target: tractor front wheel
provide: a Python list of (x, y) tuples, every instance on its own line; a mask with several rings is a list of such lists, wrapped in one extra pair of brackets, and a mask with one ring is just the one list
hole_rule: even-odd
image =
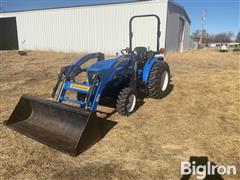
[(116, 109), (118, 113), (124, 116), (127, 116), (134, 112), (136, 106), (137, 100), (136, 94), (135, 94), (133, 89), (128, 87), (123, 89), (122, 89), (119, 95), (117, 100)]
[(149, 97), (152, 98), (156, 99), (164, 97), (169, 87), (170, 77), (170, 70), (168, 64), (164, 61), (157, 61), (153, 66), (151, 70), (149, 75), (148, 86)]

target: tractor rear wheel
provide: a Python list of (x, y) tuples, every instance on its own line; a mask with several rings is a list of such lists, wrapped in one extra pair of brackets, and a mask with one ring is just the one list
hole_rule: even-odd
[(164, 61), (155, 61), (157, 62), (153, 65), (149, 75), (148, 87), (149, 97), (152, 98), (156, 99), (161, 98), (165, 96), (168, 90), (170, 81), (170, 72), (169, 65)]
[(133, 89), (128, 87), (123, 89), (122, 88), (121, 92), (120, 92), (117, 100), (116, 109), (118, 113), (124, 116), (127, 116), (134, 112), (137, 101), (137, 99), (136, 94), (135, 94)]

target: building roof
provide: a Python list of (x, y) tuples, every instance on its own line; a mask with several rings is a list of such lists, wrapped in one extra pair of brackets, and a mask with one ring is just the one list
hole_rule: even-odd
[[(71, 2), (63, 1), (59, 0), (58, 2), (51, 3), (51, 1), (47, 2), (48, 1), (42, 1), (40, 5), (39, 2), (39, 1), (34, 2), (33, 0), (31, 3), (31, 5), (29, 2), (25, 2), (29, 4), (27, 5), (22, 2), (18, 5), (19, 4), (14, 4), (14, 8), (10, 9), (8, 9), (4, 8), (4, 3), (0, 9), (0, 13), (4, 13), (21, 12), (29, 11), (42, 10), (55, 9), (68, 8), (79, 7), (92, 6), (107, 5), (118, 4), (133, 3), (139, 1), (137, 0), (103, 0), (81, 1), (82, 0), (76, 1), (69, 1)], [(10, 0), (9, 3), (11, 2)]]
[(171, 0), (169, 2), (169, 3), (177, 8), (179, 8), (179, 10), (183, 13), (187, 20), (188, 20), (189, 24), (191, 24), (191, 20), (188, 15), (184, 7), (185, 6), (180, 5), (180, 4), (175, 2)]
[[(30, 8), (32, 9), (26, 8), (21, 10), (9, 11), (4, 11), (0, 9), (0, 13), (8, 13), (21, 12), (32, 11), (41, 10), (58, 9), (66, 8), (83, 7), (95, 6), (106, 5), (123, 4), (130, 4), (138, 2), (156, 2), (161, 0), (141, 0), (143, 1), (137, 0), (112, 0), (114, 1), (106, 0), (99, 0), (97, 1), (79, 1), (79, 4), (71, 5), (60, 6), (48, 7), (50, 6), (43, 8), (45, 7), (39, 8)], [(168, 0), (168, 4), (169, 3), (180, 9), (179, 10), (184, 14), (184, 15), (189, 22), (190, 24), (191, 22), (191, 21), (183, 6), (177, 3), (172, 0)], [(59, 2), (61, 2), (60, 0)]]

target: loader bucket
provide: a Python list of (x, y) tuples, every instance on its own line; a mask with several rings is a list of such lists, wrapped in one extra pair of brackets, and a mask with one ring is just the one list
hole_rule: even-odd
[(40, 142), (56, 149), (70, 154), (71, 155), (76, 156), (97, 142), (100, 138), (100, 131), (97, 116), (96, 118), (96, 113), (88, 112), (79, 108), (70, 106), (62, 103), (58, 103), (53, 101), (48, 100), (44, 100), (40, 98), (27, 95), (23, 95), (19, 101), (16, 107), (10, 117), (6, 122), (6, 126), (12, 129)]

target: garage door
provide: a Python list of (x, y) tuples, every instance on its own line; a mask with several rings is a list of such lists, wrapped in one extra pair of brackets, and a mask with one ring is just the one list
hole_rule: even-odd
[(0, 18), (0, 50), (17, 50), (18, 48), (18, 41), (17, 30), (16, 17), (11, 17), (7, 18)]

